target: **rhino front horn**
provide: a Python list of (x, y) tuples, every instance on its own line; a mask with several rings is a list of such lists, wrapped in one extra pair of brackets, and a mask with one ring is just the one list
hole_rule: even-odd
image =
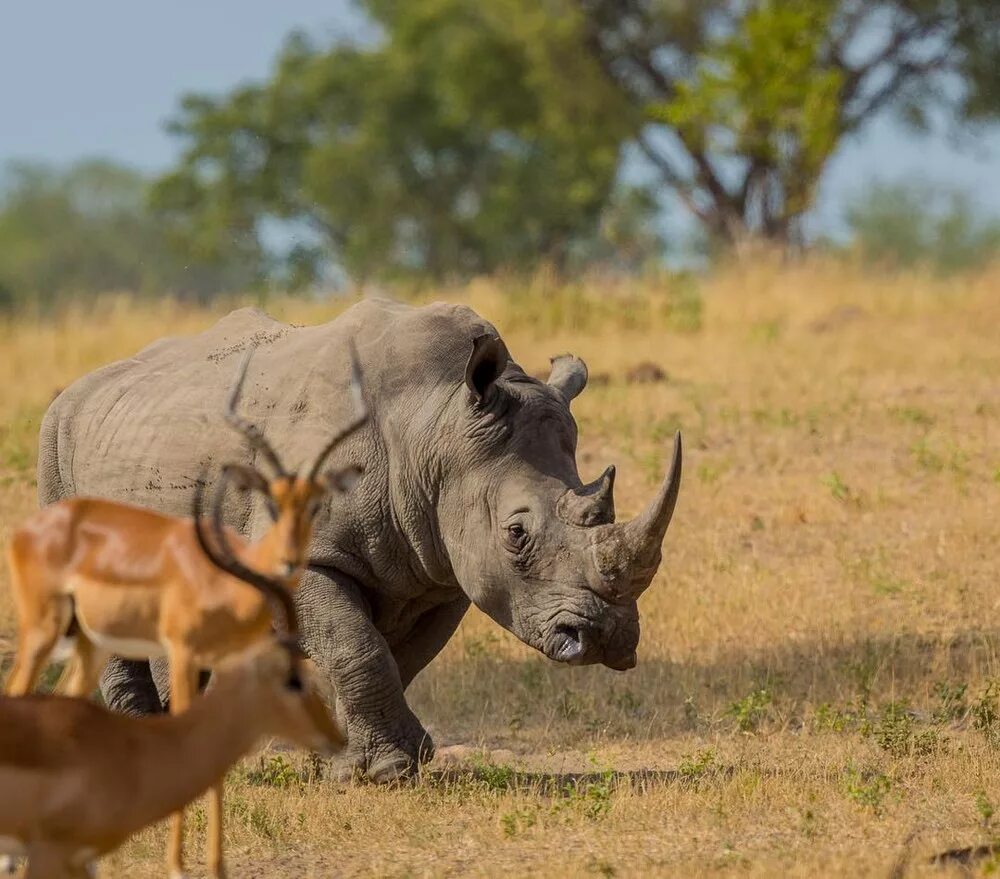
[(672, 517), (678, 496), (682, 469), (682, 440), (679, 430), (675, 435), (671, 467), (656, 495), (640, 515), (628, 522), (611, 526), (605, 536), (595, 547), (597, 565), (609, 598), (616, 601), (634, 600), (648, 587), (660, 563), (662, 542)]

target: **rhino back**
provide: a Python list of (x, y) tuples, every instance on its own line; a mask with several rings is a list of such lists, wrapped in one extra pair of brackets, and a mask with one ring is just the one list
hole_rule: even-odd
[[(39, 458), (39, 500), (44, 504), (75, 493), (125, 500), (177, 515), (188, 514), (194, 483), (204, 468), (226, 461), (250, 461), (249, 451), (221, 417), (243, 351), (251, 344), (256, 347), (239, 410), (262, 428), (289, 468), (312, 458), (334, 429), (348, 419), (349, 343), (356, 345), (373, 420), (337, 457), (370, 467), (388, 466), (384, 434), (390, 422), (405, 425), (416, 413), (433, 420), (435, 408), (461, 380), (473, 337), (495, 330), (468, 308), (443, 303), (418, 308), (382, 300), (364, 300), (327, 324), (293, 328), (251, 307), (234, 311), (197, 336), (160, 340), (132, 357), (95, 371), (70, 386), (52, 403), (42, 424)], [(364, 480), (370, 489), (389, 477), (375, 472)], [(227, 516), (236, 526), (245, 526), (250, 510), (242, 517)], [(365, 506), (375, 516), (380, 505), (372, 502)]]

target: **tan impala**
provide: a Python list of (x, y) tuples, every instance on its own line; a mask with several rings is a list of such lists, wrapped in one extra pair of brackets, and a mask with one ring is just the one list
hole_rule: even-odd
[[(229, 571), (218, 568), (205, 554), (204, 538), (195, 522), (120, 503), (94, 498), (71, 498), (44, 508), (13, 534), (8, 551), (14, 600), (18, 616), (18, 638), (15, 662), (6, 688), (9, 696), (28, 694), (56, 647), (69, 651), (72, 657), (64, 688), (67, 694), (81, 696), (91, 693), (110, 654), (142, 660), (167, 655), (170, 664), (171, 712), (187, 710), (197, 690), (198, 673), (265, 638), (272, 622), (268, 604), (261, 592), (242, 581), (258, 570), (277, 576), (293, 590), (306, 563), (314, 516), (325, 494), (347, 491), (360, 473), (358, 467), (324, 472), (323, 465), (337, 445), (366, 420), (357, 359), (353, 358), (351, 385), (356, 412), (350, 423), (332, 437), (302, 476), (287, 471), (261, 431), (236, 412), (252, 349), (243, 359), (224, 415), (271, 467), (270, 479), (248, 465), (227, 464), (221, 472), (216, 500), (216, 540), (226, 544)], [(266, 495), (275, 522), (257, 543), (249, 543), (218, 523), (222, 497), (229, 483), (242, 490), (256, 490)], [(209, 806), (208, 864), (214, 876), (223, 876), (221, 848), (221, 783), (212, 789)], [(183, 839), (182, 814), (174, 817), (168, 856), (173, 874), (181, 874)]]
[[(93, 874), (96, 859), (120, 846), (130, 835), (176, 811), (222, 779), (225, 771), (263, 736), (278, 736), (305, 748), (332, 754), (346, 742), (311, 683), (297, 644), (297, 625), (292, 597), (278, 582), (252, 575), (251, 580), (282, 605), (290, 636), (265, 636), (256, 646), (223, 662), (209, 691), (181, 715), (134, 718), (116, 714), (84, 700), (52, 696), (0, 697), (0, 861), (12, 868), (15, 857), (28, 857), (27, 879), (82, 879)], [(226, 565), (225, 553), (210, 549)], [(235, 565), (226, 566), (243, 577)]]

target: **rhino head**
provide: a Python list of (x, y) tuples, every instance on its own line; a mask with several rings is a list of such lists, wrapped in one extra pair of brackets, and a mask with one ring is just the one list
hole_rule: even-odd
[(638, 596), (649, 586), (661, 560), (661, 545), (677, 501), (681, 472), (681, 439), (677, 434), (669, 474), (645, 510), (632, 521), (616, 523), (613, 493), (615, 472), (613, 466), (588, 485), (580, 480), (575, 461), (577, 430), (569, 404), (586, 386), (587, 372), (584, 362), (568, 355), (554, 359), (547, 383), (527, 375), (510, 360), (505, 346), (495, 335), (477, 337), (465, 370), (465, 386), (452, 398), (462, 429), (458, 432), (463, 465), (441, 499), (441, 535), (459, 583), (478, 607), (526, 643), (556, 661), (577, 664), (600, 663), (621, 671), (634, 667), (639, 636)]

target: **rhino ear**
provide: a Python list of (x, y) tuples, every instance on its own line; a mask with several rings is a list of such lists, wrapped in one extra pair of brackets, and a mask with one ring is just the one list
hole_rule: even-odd
[(477, 401), (483, 400), (493, 385), (503, 372), (510, 358), (505, 345), (498, 337), (484, 333), (473, 340), (473, 348), (465, 369), (465, 382)]
[(570, 354), (563, 354), (551, 359), (551, 370), (547, 383), (561, 393), (568, 404), (573, 399), (585, 388), (588, 378), (588, 371), (584, 361)]

